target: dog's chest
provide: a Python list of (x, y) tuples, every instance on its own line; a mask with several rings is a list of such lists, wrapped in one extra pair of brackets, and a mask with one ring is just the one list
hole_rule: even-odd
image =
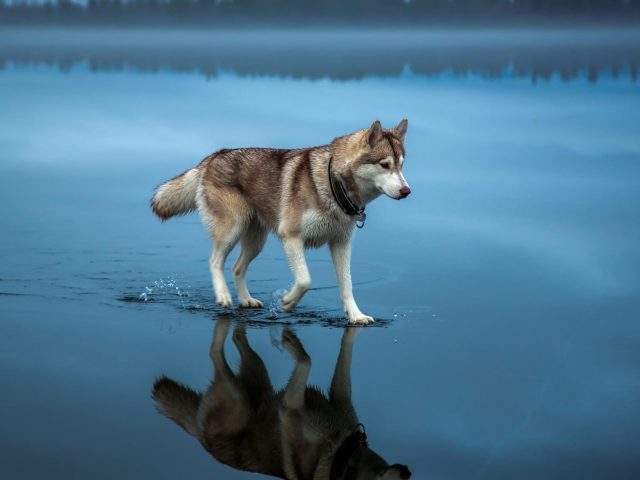
[(326, 243), (333, 238), (343, 236), (349, 225), (336, 220), (334, 216), (322, 214), (316, 210), (306, 210), (302, 216), (302, 235), (306, 246), (311, 248), (318, 247)]

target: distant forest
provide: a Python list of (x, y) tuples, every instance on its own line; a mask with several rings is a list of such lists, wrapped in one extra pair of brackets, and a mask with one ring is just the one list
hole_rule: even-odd
[(640, 20), (640, 0), (331, 0), (321, 1), (299, 0), (90, 0), (83, 2), (64, 0), (50, 1), (0, 0), (0, 24), (13, 26), (50, 25), (160, 26), (165, 25), (208, 26), (287, 26), (301, 28), (324, 25), (337, 26), (374, 26), (389, 27), (435, 24), (524, 24), (625, 22), (636, 23)]

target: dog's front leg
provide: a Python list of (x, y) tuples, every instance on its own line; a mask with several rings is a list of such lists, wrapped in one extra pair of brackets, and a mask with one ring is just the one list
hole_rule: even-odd
[(335, 268), (345, 312), (351, 324), (369, 324), (374, 322), (373, 318), (362, 313), (358, 307), (353, 296), (350, 268), (351, 245), (350, 239), (331, 242), (329, 245), (332, 257)]
[(344, 333), (341, 342), (341, 346), (335, 368), (329, 393), (329, 397), (332, 402), (337, 402), (346, 405), (351, 405), (351, 369), (353, 346), (355, 338), (360, 330), (359, 328), (353, 328), (349, 327), (344, 329)]
[(295, 278), (295, 282), (293, 286), (282, 298), (283, 309), (288, 312), (292, 310), (298, 303), (302, 297), (309, 289), (311, 285), (311, 280), (304, 254), (304, 245), (303, 240), (299, 237), (290, 237), (284, 239), (283, 243), (285, 252), (288, 258), (291, 269)]

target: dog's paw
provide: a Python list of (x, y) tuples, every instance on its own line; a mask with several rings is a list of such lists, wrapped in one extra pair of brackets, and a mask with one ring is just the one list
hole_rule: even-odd
[(288, 350), (293, 357), (298, 360), (309, 360), (308, 354), (306, 352), (302, 344), (298, 338), (293, 331), (288, 328), (284, 328), (282, 335), (282, 344), (285, 349)]
[(283, 311), (289, 313), (294, 309), (297, 304), (297, 302), (286, 302), (282, 301), (281, 303), (282, 305)]
[(219, 318), (216, 322), (214, 331), (213, 338), (210, 349), (210, 354), (213, 355), (218, 351), (219, 351), (223, 348), (228, 332), (231, 323), (229, 319), (223, 318)]
[(234, 343), (238, 346), (247, 344), (246, 329), (247, 328), (243, 325), (238, 325), (234, 330), (232, 335), (232, 339)]
[(290, 351), (296, 351), (302, 348), (301, 343), (295, 333), (289, 328), (285, 328), (282, 333), (282, 343), (285, 348)]
[(217, 305), (222, 306), (220, 307), (228, 308), (232, 307), (232, 303), (233, 305), (231, 294), (228, 292), (223, 292), (225, 293), (216, 294), (216, 301)]
[(375, 321), (373, 317), (360, 313), (356, 315), (349, 315), (349, 324), (354, 325), (364, 325), (373, 324)]
[[(361, 330), (360, 328), (348, 328), (348, 327), (344, 329), (344, 333), (342, 338), (342, 342), (345, 343), (353, 343), (358, 334)], [(351, 322), (348, 326), (352, 326)]]
[(285, 312), (289, 312), (293, 310), (298, 303), (299, 303), (300, 297), (293, 294), (293, 292), (289, 292), (282, 296), (281, 303), (282, 307)]
[(263, 307), (263, 303), (259, 300), (252, 297), (248, 297), (250, 298), (245, 298), (240, 300), (238, 305), (242, 308), (261, 308)]

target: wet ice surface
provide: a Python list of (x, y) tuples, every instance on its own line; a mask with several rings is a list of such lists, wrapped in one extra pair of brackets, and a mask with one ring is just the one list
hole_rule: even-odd
[[(308, 254), (314, 285), (295, 314), (283, 314), (276, 301), (292, 280), (281, 247), (273, 238), (248, 272), (251, 292), (265, 303), (264, 311), (225, 311), (214, 305), (208, 271), (209, 241), (195, 215), (160, 224), (150, 213), (147, 202), (155, 185), (196, 164), (205, 154), (225, 146), (312, 146), (381, 119), (386, 126), (409, 117), (406, 174), (414, 193), (404, 202), (381, 198), (368, 207), (367, 226), (356, 234), (352, 266), (356, 297), (363, 311), (379, 319), (378, 328), (367, 328), (356, 340), (352, 370), (354, 404), (374, 449), (390, 462), (407, 463), (416, 478), (636, 478), (640, 467), (635, 448), (640, 436), (640, 328), (637, 323), (640, 256), (640, 95), (630, 71), (590, 82), (586, 69), (568, 84), (558, 76), (534, 84), (529, 77), (440, 74), (429, 77), (410, 73), (343, 81), (298, 79), (223, 73), (211, 80), (194, 73), (93, 72), (82, 63), (62, 74), (56, 67), (7, 65), (0, 75), (0, 196), (2, 206), (0, 246), (0, 380), (3, 385), (0, 438), (2, 478), (54, 478), (195, 477), (244, 478), (252, 476), (217, 463), (188, 435), (155, 412), (149, 393), (155, 376), (166, 374), (193, 387), (206, 388), (210, 377), (209, 342), (217, 318), (249, 323), (249, 340), (266, 363), (275, 386), (283, 386), (293, 365), (278, 346), (282, 325), (292, 324), (313, 360), (311, 382), (328, 388), (342, 333), (342, 314), (329, 255), (325, 248)], [(237, 363), (237, 352), (229, 345), (228, 356)]]

